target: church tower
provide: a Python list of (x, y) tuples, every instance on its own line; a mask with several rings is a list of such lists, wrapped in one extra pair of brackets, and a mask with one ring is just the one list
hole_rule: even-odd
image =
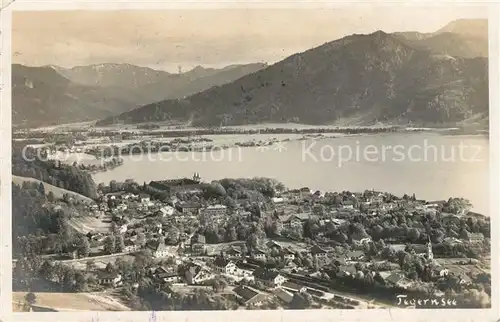
[(427, 245), (427, 257), (429, 260), (433, 260), (432, 244), (430, 238), (431, 237), (429, 237)]

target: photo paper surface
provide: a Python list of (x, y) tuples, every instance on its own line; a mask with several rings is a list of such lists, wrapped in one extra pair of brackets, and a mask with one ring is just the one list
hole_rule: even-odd
[(367, 4), (341, 3), (268, 5), (253, 3), (224, 4), (92, 3), (45, 4), (13, 3), (2, 12), (3, 59), (2, 126), (6, 140), (2, 178), (2, 199), (11, 215), (3, 230), (9, 230), (3, 272), (2, 300), (11, 320), (93, 320), (348, 319), (414, 319), (422, 315), (434, 320), (492, 320), (499, 317), (495, 257), (498, 246), (494, 200), (499, 165), (492, 161), (499, 145), (489, 121), (497, 118), (497, 94), (490, 91), (493, 82), (498, 85), (498, 6), (448, 3), (440, 5)]

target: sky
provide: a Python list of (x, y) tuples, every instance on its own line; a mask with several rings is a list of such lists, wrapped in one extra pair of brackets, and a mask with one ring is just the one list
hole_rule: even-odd
[(227, 9), (140, 11), (13, 11), (12, 42), (13, 62), (32, 66), (55, 65), (66, 67), (105, 63), (126, 63), (174, 72), (178, 71), (179, 66), (186, 71), (198, 65), (206, 67), (223, 67), (231, 64), (259, 62), (273, 63), (291, 55), (354, 33), (365, 34), (380, 30), (387, 32), (406, 31), (434, 32), (455, 19), (487, 18), (487, 9), (483, 7), (454, 6), (438, 7), (351, 7), (323, 9)]

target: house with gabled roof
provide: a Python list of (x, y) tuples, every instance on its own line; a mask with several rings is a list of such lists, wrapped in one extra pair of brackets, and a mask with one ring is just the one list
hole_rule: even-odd
[(484, 239), (484, 235), (481, 233), (470, 233), (468, 236), (468, 241), (471, 243), (483, 243)]
[(203, 206), (199, 203), (193, 203), (183, 202), (185, 203), (180, 203), (176, 204), (177, 209), (182, 213), (185, 214), (192, 214), (197, 215), (202, 207)]
[(258, 249), (254, 249), (251, 253), (251, 257), (256, 260), (263, 261), (265, 261), (267, 257), (267, 253), (266, 252), (262, 250), (257, 248)]
[(175, 212), (175, 208), (172, 207), (167, 205), (168, 206), (161, 207), (159, 210), (160, 214), (165, 217), (166, 216), (172, 216)]
[(284, 260), (287, 261), (291, 261), (295, 259), (295, 253), (291, 250), (288, 248), (283, 248), (281, 252), (282, 255)]
[(267, 298), (268, 297), (264, 294), (254, 289), (247, 286), (241, 285), (232, 290), (238, 297), (238, 298), (243, 305), (251, 305), (258, 306), (262, 304)]
[(141, 249), (141, 246), (133, 241), (129, 239), (125, 239), (124, 242), (124, 252), (135, 252)]
[(275, 289), (273, 293), (277, 298), (285, 304), (289, 304), (292, 302), (293, 298), (293, 294), (285, 289), (278, 287), (280, 288)]
[(317, 245), (315, 245), (310, 249), (310, 253), (311, 253), (313, 257), (318, 258), (322, 258), (327, 257), (328, 252), (322, 248)]
[(214, 278), (215, 276), (208, 268), (200, 266), (201, 265), (192, 264), (186, 271), (185, 275), (187, 283), (192, 285), (201, 284)]
[(352, 265), (342, 265), (339, 267), (339, 271), (341, 275), (346, 276), (353, 276), (356, 274), (357, 270), (355, 266), (351, 264)]
[(390, 275), (385, 278), (386, 283), (390, 285), (395, 286), (401, 287), (407, 284), (407, 280), (403, 273), (401, 272), (392, 272)]
[(222, 274), (234, 274), (236, 270), (236, 266), (234, 262), (232, 260), (225, 258), (221, 256), (217, 256), (214, 262), (214, 270)]
[(277, 251), (281, 251), (282, 247), (280, 244), (273, 240), (271, 240), (266, 243), (266, 247), (270, 249), (275, 249)]
[(345, 259), (347, 262), (352, 261), (359, 261), (363, 259), (365, 255), (363, 251), (359, 250), (353, 250), (355, 251), (350, 251), (345, 254)]
[(285, 282), (285, 278), (281, 275), (280, 275), (278, 271), (261, 268), (256, 269), (253, 274), (256, 281), (259, 281), (268, 287), (273, 288), (279, 286)]
[(225, 255), (231, 258), (240, 258), (244, 256), (242, 253), (241, 249), (237, 247), (231, 246), (230, 248), (225, 251)]
[(310, 212), (306, 212), (304, 213), (300, 213), (284, 215), (279, 215), (278, 217), (282, 225), (282, 228), (286, 228), (287, 229), (293, 227), (301, 227), (305, 221), (313, 217), (311, 213)]
[(301, 285), (289, 281), (285, 281), (280, 287), (293, 293), (300, 292), (298, 293), (304, 292), (308, 289), (305, 286)]
[(193, 254), (198, 254), (200, 255), (205, 253), (206, 247), (206, 240), (205, 236), (200, 234), (195, 234), (191, 239), (191, 250)]
[(97, 280), (98, 284), (103, 285), (111, 286), (115, 287), (121, 285), (122, 281), (122, 276), (117, 272), (110, 272), (102, 270), (101, 270), (97, 272)]
[(151, 250), (154, 258), (158, 258), (165, 257), (169, 255), (169, 250), (168, 248), (163, 241), (154, 240), (156, 241), (151, 241), (147, 243), (147, 247)]
[(448, 202), (445, 200), (437, 200), (435, 201), (430, 201), (426, 202), (425, 207), (428, 208), (437, 208), (442, 207)]

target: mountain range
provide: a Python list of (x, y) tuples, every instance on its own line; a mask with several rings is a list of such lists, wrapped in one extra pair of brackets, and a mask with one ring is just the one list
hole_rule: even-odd
[(488, 27), (487, 20), (482, 20), (459, 20), (452, 22), (444, 27), (433, 33), (403, 32), (394, 33), (394, 35), (400, 39), (417, 48), (426, 49), (438, 54), (444, 54), (456, 57), (468, 58), (483, 57), (488, 57)]
[(198, 126), (240, 125), (267, 122), (294, 122), (312, 124), (360, 125), (385, 124), (454, 124), (466, 122), (488, 122), (488, 49), (487, 20), (458, 20), (433, 33), (401, 32), (390, 34), (380, 31), (367, 35), (351, 35), (291, 56), (270, 66), (262, 64), (236, 65), (220, 69), (208, 69), (199, 66), (189, 72), (177, 74), (126, 64), (104, 64), (76, 67), (69, 69), (54, 66), (36, 67), (13, 65), (13, 123), (30, 126), (100, 119), (97, 125), (107, 125), (115, 123), (178, 122)]
[(267, 66), (261, 63), (242, 65), (233, 65), (220, 69), (204, 68), (199, 66), (185, 73), (176, 74), (128, 64), (109, 64), (78, 66), (70, 69), (56, 66), (30, 67), (16, 64), (12, 65), (12, 83), (13, 125), (38, 126), (99, 119), (129, 111), (146, 104), (161, 100), (182, 98), (202, 91), (214, 86), (218, 86), (235, 80), (245, 75), (256, 71)]
[[(167, 100), (150, 104), (126, 113), (100, 121), (97, 125), (108, 125), (117, 122), (129, 123), (177, 121), (196, 126), (240, 125), (268, 122), (293, 122), (311, 124), (358, 125), (389, 124), (414, 124), (429, 125), (456, 124), (464, 122), (488, 122), (488, 63), (487, 52), (479, 50), (477, 54), (472, 53), (478, 48), (469, 48), (468, 44), (487, 39), (487, 30), (479, 26), (487, 26), (481, 21), (471, 22), (479, 27), (472, 30), (464, 27), (469, 21), (456, 21), (433, 34), (403, 33), (388, 34), (380, 31), (367, 35), (351, 35), (295, 55), (225, 85), (214, 87), (183, 99)], [(466, 49), (453, 45), (458, 40)], [(456, 51), (451, 54), (449, 48)]]

